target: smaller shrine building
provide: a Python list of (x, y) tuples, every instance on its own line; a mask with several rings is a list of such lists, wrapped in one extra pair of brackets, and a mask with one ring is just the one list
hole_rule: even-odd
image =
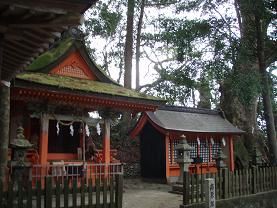
[(235, 127), (226, 119), (221, 111), (173, 106), (163, 106), (154, 112), (148, 111), (142, 114), (136, 125), (129, 135), (134, 138), (139, 135), (141, 154), (141, 173), (143, 178), (156, 178), (170, 183), (176, 181), (180, 173), (179, 166), (175, 161), (177, 154), (175, 147), (181, 141), (183, 134), (186, 138), (188, 143), (193, 149), (190, 153), (190, 156), (193, 161), (189, 168), (190, 173), (213, 173), (217, 172), (216, 163), (215, 159), (219, 151), (222, 150), (226, 157), (225, 163), (232, 172), (235, 169), (234, 158), (233, 139), (245, 132)]

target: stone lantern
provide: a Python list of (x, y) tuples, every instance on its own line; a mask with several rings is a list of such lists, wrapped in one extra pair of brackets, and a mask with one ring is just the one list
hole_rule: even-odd
[(253, 149), (252, 155), (252, 159), (251, 163), (252, 161), (252, 166), (258, 166), (256, 167), (261, 166), (263, 165), (263, 159), (262, 161), (263, 156), (259, 149), (258, 149), (256, 145), (255, 145)]
[(227, 157), (223, 152), (222, 149), (220, 149), (215, 157), (216, 162), (216, 166), (218, 170), (228, 167), (227, 166), (225, 163), (226, 162), (224, 162)]
[(17, 132), (16, 139), (12, 142), (11, 142), (10, 146), (12, 150), (12, 156), (11, 160), (8, 165), (9, 165), (12, 175), (11, 174), (13, 181), (25, 181), (27, 175), (28, 179), (27, 177), (28, 180), (30, 176), (29, 172), (30, 174), (31, 163), (26, 161), (26, 154), (27, 150), (31, 148), (32, 144), (27, 140), (25, 138), (24, 133), (23, 135), (24, 130), (21, 126), (17, 128)]
[(179, 164), (180, 168), (180, 175), (178, 181), (178, 183), (183, 183), (183, 180), (184, 172), (188, 172), (189, 171), (189, 167), (192, 161), (193, 161), (190, 157), (190, 152), (193, 148), (188, 144), (185, 136), (182, 136), (180, 137), (184, 139), (177, 145), (176, 145), (175, 149), (177, 152), (177, 157), (175, 161)]

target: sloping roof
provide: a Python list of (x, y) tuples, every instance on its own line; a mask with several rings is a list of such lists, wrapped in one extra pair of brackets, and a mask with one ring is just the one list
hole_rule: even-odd
[(30, 83), (39, 84), (46, 87), (55, 87), (55, 89), (60, 91), (64, 89), (67, 90), (83, 92), (87, 94), (104, 94), (114, 96), (118, 96), (128, 98), (132, 98), (146, 100), (151, 100), (157, 102), (165, 102), (162, 99), (137, 92), (138, 91), (128, 89), (117, 85), (90, 80), (63, 76), (58, 75), (41, 73), (34, 72), (32, 73), (24, 73), (16, 75), (15, 87), (20, 87), (20, 83), (18, 81), (22, 80)]
[(146, 113), (150, 120), (163, 129), (170, 130), (186, 132), (207, 133), (220, 133), (241, 134), (245, 132), (237, 128), (224, 118), (224, 115), (219, 111), (210, 110), (206, 109), (201, 109), (181, 107), (171, 106), (165, 106), (154, 112), (146, 112)]
[(0, 8), (1, 12), (0, 17), (2, 24), (0, 29), (0, 33), (5, 37), (2, 41), (1, 46), (3, 53), (3, 59), (1, 69), (1, 79), (9, 81), (13, 78), (15, 74), (25, 69), (35, 58), (48, 49), (50, 45), (54, 43), (56, 39), (60, 37), (62, 32), (68, 29), (69, 26), (74, 26), (79, 25), (82, 18), (82, 14), (97, 0), (78, 0), (74, 1), (62, 0), (42, 0), (38, 1), (32, 0), (0, 0)]
[[(70, 34), (70, 29), (69, 31), (63, 35), (66, 37), (64, 37), (55, 44), (46, 52), (41, 55), (28, 66), (27, 71), (36, 72), (49, 73), (53, 68), (59, 64), (65, 59), (66, 59), (68, 55), (74, 51), (78, 50), (88, 65), (93, 74), (102, 82), (111, 83), (118, 85), (120, 85), (115, 81), (113, 80), (108, 76), (106, 74), (89, 56), (86, 47), (85, 49), (84, 41), (82, 38), (78, 37), (74, 37), (74, 35)], [(73, 27), (71, 30), (74, 29)]]

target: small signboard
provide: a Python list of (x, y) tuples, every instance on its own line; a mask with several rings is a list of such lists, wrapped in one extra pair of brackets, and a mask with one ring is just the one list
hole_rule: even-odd
[(209, 179), (205, 179), (205, 189), (206, 203), (206, 207), (209, 208), (216, 208), (216, 204), (215, 191), (215, 180), (212, 178), (207, 178)]

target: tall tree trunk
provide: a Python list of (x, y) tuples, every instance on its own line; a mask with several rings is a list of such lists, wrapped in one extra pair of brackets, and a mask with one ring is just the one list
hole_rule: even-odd
[(145, 4), (145, 0), (141, 0), (140, 14), (137, 28), (136, 45), (136, 90), (139, 90), (140, 86), (140, 64), (139, 66), (140, 60), (140, 52), (141, 36), (141, 32), (143, 20), (144, 10)]
[(263, 31), (263, 27), (262, 26), (263, 22), (260, 15), (259, 16), (259, 11), (257, 11), (255, 19), (256, 28), (257, 44), (257, 52), (259, 63), (259, 70), (261, 75), (262, 89), (262, 94), (264, 110), (265, 117), (267, 130), (267, 136), (268, 138), (271, 155), (271, 161), (273, 164), (277, 164), (277, 146), (276, 133), (274, 119), (273, 110), (271, 101), (270, 84), (269, 86), (268, 74), (266, 70), (265, 57), (265, 48), (264, 35), (267, 31)]
[[(249, 75), (253, 75), (259, 73), (258, 61), (256, 53), (255, 44), (256, 40), (255, 35), (255, 28), (253, 6), (253, 2), (248, 0), (241, 0), (236, 2), (236, 8), (238, 17), (240, 21), (240, 32), (241, 34), (240, 45), (237, 51), (237, 57), (234, 64), (233, 69), (233, 76), (228, 77), (224, 82), (222, 86), (222, 91), (221, 106), (224, 111), (226, 116), (233, 124), (247, 132), (243, 137), (243, 143), (245, 147), (245, 151), (249, 152), (249, 155), (242, 154), (237, 156), (241, 158), (246, 166), (248, 164), (249, 157), (252, 152), (254, 143), (255, 143), (255, 138), (257, 127), (256, 121), (257, 103), (258, 92), (251, 94), (251, 97), (249, 97), (247, 103), (243, 102), (244, 97), (240, 97), (237, 92), (233, 90), (234, 77), (243, 76), (247, 79)], [(243, 91), (244, 89), (239, 90)]]
[(124, 55), (125, 65), (124, 82), (124, 86), (131, 89), (132, 87), (132, 66), (133, 48), (133, 28), (134, 12), (135, 0), (128, 0), (127, 19), (126, 38)]

